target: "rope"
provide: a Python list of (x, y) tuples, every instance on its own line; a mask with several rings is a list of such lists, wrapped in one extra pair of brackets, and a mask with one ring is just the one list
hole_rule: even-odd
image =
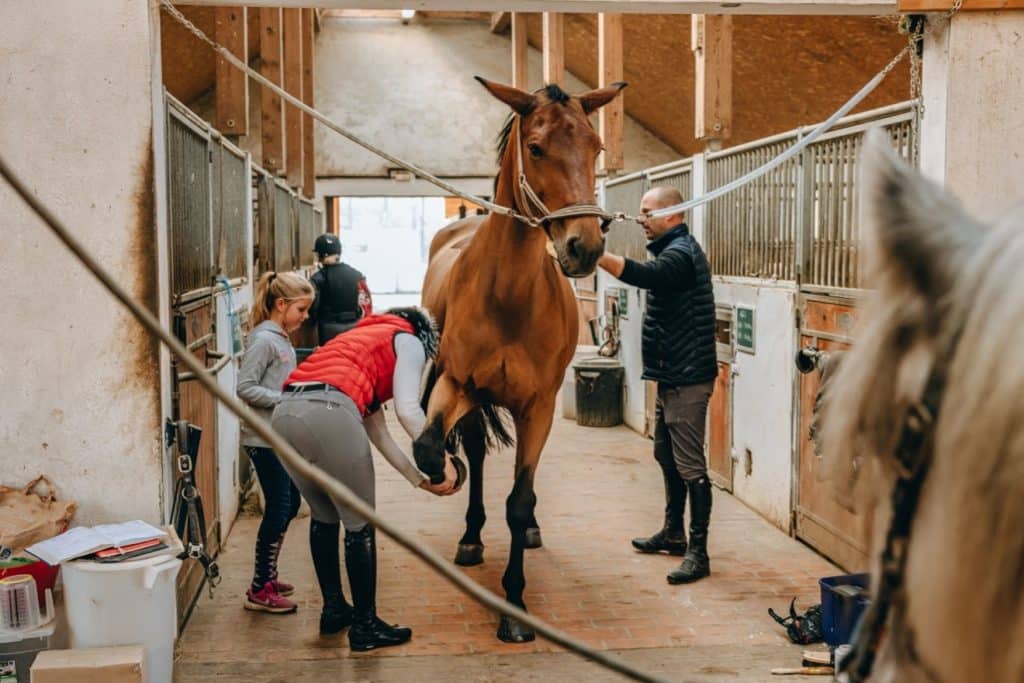
[(739, 178), (696, 198), (650, 212), (649, 217), (658, 218), (684, 212), (725, 195), (742, 186), (760, 177), (794, 157), (829, 129), (874, 90), (911, 49), (908, 45), (899, 52), (884, 68), (826, 120), (775, 158)]
[(492, 610), (522, 622), (553, 642), (602, 666), (634, 680), (655, 683), (663, 683), (664, 679), (641, 671), (607, 654), (595, 650), (498, 596), (467, 577), (453, 564), (380, 515), (347, 487), (301, 457), (268, 423), (221, 386), (202, 363), (178, 340), (162, 327), (156, 317), (134, 299), (84, 247), (52, 212), (38, 200), (0, 156), (0, 174), (52, 231), (116, 299), (120, 301), (151, 334), (159, 339), (208, 391), (240, 419), (249, 424), (257, 434), (267, 442), (287, 465), (311, 480), (337, 502), (367, 520), (428, 565), (468, 596)]

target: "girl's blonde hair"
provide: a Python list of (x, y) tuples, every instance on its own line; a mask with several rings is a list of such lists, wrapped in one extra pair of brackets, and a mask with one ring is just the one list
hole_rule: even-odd
[(291, 301), (314, 297), (314, 289), (312, 284), (296, 272), (287, 272), (279, 273), (270, 271), (263, 274), (260, 278), (257, 287), (251, 313), (252, 325), (255, 326), (270, 318), (275, 305), (278, 300)]

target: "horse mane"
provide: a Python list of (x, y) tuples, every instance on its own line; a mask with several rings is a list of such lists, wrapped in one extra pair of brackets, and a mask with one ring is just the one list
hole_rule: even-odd
[[(878, 160), (877, 139), (865, 145), (864, 181), (866, 281), (874, 289), (862, 309), (862, 326), (854, 343), (825, 392), (822, 452), (838, 493), (856, 483), (852, 501), (868, 523), (872, 521), (884, 531), (892, 512), (887, 501), (896, 475), (895, 448), (908, 407), (917, 400), (934, 365), (946, 370), (946, 384), (932, 438), (930, 462), (914, 518), (903, 581), (906, 600), (895, 609), (873, 674), (880, 680), (1024, 680), (1024, 535), (1019, 532), (1024, 514), (1024, 402), (1024, 363), (1019, 362), (1016, 340), (1024, 314), (1024, 268), (1024, 212), (1019, 211), (993, 227), (975, 222), (946, 194), (903, 165)], [(878, 558), (884, 538), (875, 530), (870, 553)], [(929, 669), (942, 675), (920, 676)]]

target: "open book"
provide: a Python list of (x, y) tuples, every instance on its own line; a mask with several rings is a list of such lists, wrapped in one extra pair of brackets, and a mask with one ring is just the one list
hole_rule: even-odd
[(59, 535), (26, 548), (27, 552), (45, 562), (52, 565), (88, 555), (107, 548), (117, 548), (152, 539), (163, 539), (168, 536), (165, 531), (139, 520), (122, 523), (101, 525), (93, 527), (75, 527)]

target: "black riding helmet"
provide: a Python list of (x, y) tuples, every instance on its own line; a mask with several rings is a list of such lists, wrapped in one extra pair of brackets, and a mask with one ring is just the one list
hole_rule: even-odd
[(335, 234), (325, 233), (318, 236), (315, 241), (313, 251), (320, 256), (339, 255), (343, 252), (340, 240)]

